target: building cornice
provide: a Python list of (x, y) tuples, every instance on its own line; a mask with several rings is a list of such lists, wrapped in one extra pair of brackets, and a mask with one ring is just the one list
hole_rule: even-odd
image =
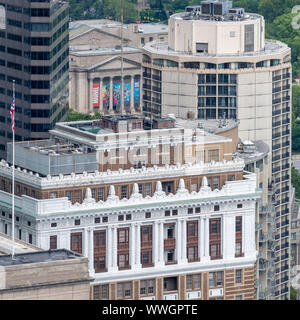
[[(41, 218), (48, 216), (58, 216), (62, 214), (83, 214), (97, 212), (97, 213), (106, 212), (117, 212), (138, 209), (150, 210), (154, 208), (165, 207), (169, 205), (187, 205), (193, 203), (213, 203), (232, 202), (237, 198), (241, 199), (246, 198), (252, 200), (256, 200), (261, 196), (256, 187), (256, 174), (249, 173), (244, 176), (244, 180), (232, 181), (227, 181), (221, 190), (217, 189), (213, 190), (208, 186), (206, 177), (203, 178), (201, 187), (199, 192), (194, 191), (190, 192), (185, 187), (183, 179), (180, 179), (179, 185), (176, 193), (167, 195), (162, 189), (161, 181), (157, 181), (156, 190), (152, 197), (148, 196), (144, 197), (138, 191), (138, 186), (135, 182), (131, 197), (120, 199), (115, 193), (114, 185), (111, 185), (107, 200), (96, 202), (92, 196), (90, 188), (87, 188), (86, 195), (84, 202), (72, 204), (67, 198), (45, 199), (39, 200), (23, 195), (20, 197), (15, 195), (15, 201), (16, 209), (22, 213), (27, 214)], [(0, 202), (7, 207), (11, 207), (11, 199), (12, 195), (0, 190)]]
[[(212, 161), (208, 163), (201, 162), (194, 164), (189, 163), (187, 164), (167, 165), (163, 166), (143, 167), (140, 169), (131, 168), (126, 170), (120, 169), (117, 171), (112, 171), (108, 169), (106, 172), (101, 172), (97, 171), (90, 173), (84, 172), (79, 174), (71, 173), (73, 174), (54, 176), (40, 177), (38, 173), (34, 173), (18, 167), (15, 170), (15, 177), (16, 181), (44, 190), (51, 189), (76, 187), (88, 185), (89, 186), (103, 184), (110, 184), (124, 181), (128, 182), (144, 180), (162, 179), (172, 177), (179, 177), (227, 172), (242, 171), (245, 165), (243, 160), (238, 158), (228, 161), (224, 160), (219, 162)], [(0, 176), (11, 179), (12, 173), (12, 167), (3, 159), (0, 163)]]

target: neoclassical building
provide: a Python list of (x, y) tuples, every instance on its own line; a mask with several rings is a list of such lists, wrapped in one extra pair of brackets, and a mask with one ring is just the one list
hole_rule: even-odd
[[(70, 52), (70, 107), (76, 111), (84, 113), (92, 113), (99, 112), (105, 115), (109, 114), (112, 115), (119, 113), (121, 102), (121, 56), (121, 52), (120, 48), (106, 48), (88, 49), (84, 48), (78, 49), (73, 48)], [(139, 114), (141, 111), (141, 77), (140, 50), (132, 47), (124, 47), (123, 72), (124, 102), (125, 114)]]
[[(164, 300), (187, 299), (255, 299), (256, 262), (257, 256), (255, 222), (258, 202), (261, 197), (261, 188), (257, 187), (256, 174), (244, 171), (245, 163), (242, 159), (233, 159), (233, 153), (236, 148), (236, 139), (210, 133), (186, 121), (180, 122), (171, 117), (150, 121), (144, 118), (129, 116), (105, 116), (99, 121), (88, 121), (58, 124), (51, 134), (51, 140), (21, 143), (16, 146), (15, 192), (16, 216), (15, 233), (17, 237), (46, 249), (66, 248), (84, 255), (89, 258), (89, 274), (95, 279), (92, 284), (92, 299), (160, 299)], [(1, 182), (0, 203), (2, 214), (0, 218), (0, 231), (11, 235), (11, 198), (10, 187), (12, 172), (10, 161), (1, 160), (0, 165), (0, 178)]]

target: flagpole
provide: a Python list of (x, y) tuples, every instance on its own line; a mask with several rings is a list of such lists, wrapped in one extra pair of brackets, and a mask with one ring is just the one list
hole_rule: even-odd
[[(12, 133), (13, 137), (12, 152), (12, 259), (14, 259), (14, 255), (15, 247), (14, 243), (15, 239), (15, 227), (14, 208), (14, 191), (15, 193), (14, 187), (15, 159), (15, 139), (14, 122), (14, 118), (13, 120)], [(15, 104), (15, 80), (13, 80), (13, 104)]]

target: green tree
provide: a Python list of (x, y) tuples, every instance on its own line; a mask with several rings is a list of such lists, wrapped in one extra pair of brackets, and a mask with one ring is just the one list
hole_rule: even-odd
[(296, 118), (300, 117), (300, 86), (298, 84), (294, 84), (292, 87), (292, 108), (293, 116)]
[(295, 290), (291, 285), (290, 290), (290, 300), (296, 300), (297, 298), (297, 290)]
[(299, 4), (299, 0), (260, 0), (258, 8), (259, 8), (259, 13), (263, 15), (264, 16), (266, 20), (271, 21), (275, 19), (277, 17), (285, 13), (290, 13), (292, 8), (296, 5)]
[(239, 1), (234, 1), (233, 6), (235, 7), (239, 7), (244, 8), (246, 12), (252, 12), (257, 13), (258, 11), (258, 7), (260, 0), (237, 0)]
[[(103, 0), (103, 4), (104, 8), (103, 13), (105, 18), (107, 16), (112, 17), (113, 20), (121, 21), (121, 0)], [(124, 23), (135, 23), (138, 18), (138, 12), (135, 8), (135, 4), (127, 0), (123, 0), (123, 9)]]
[[(293, 18), (296, 14), (289, 13), (278, 16), (273, 22), (266, 24), (266, 38), (279, 40), (287, 44), (292, 49), (291, 53), (292, 59), (292, 63), (295, 63), (299, 68), (299, 61), (298, 59), (300, 55), (300, 29), (297, 30), (293, 28), (291, 23)], [(294, 74), (298, 74), (299, 70), (296, 69)]]
[(95, 113), (95, 115), (85, 114), (77, 112), (72, 109), (69, 109), (68, 120), (69, 121), (75, 121), (92, 120), (96, 120), (101, 118), (102, 116), (99, 112)]
[(300, 199), (300, 174), (298, 170), (293, 166), (291, 168), (291, 181), (294, 188), (295, 186), (295, 195), (296, 199)]

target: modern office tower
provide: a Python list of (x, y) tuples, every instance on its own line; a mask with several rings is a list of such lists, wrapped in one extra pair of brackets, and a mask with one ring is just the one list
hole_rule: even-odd
[[(131, 116), (104, 116), (101, 120), (59, 123), (50, 132), (50, 140), (16, 143), (16, 167), (15, 171), (16, 235), (44, 249), (66, 248), (80, 253), (89, 258), (89, 274), (93, 279), (92, 299), (160, 299), (164, 300), (185, 299), (256, 299), (255, 286), (257, 253), (255, 235), (255, 219), (257, 203), (262, 195), (257, 185), (256, 173), (244, 172), (245, 163), (243, 159), (232, 159), (237, 143), (236, 121), (231, 121), (231, 137), (209, 133), (199, 128), (197, 120), (182, 120), (171, 117), (150, 120)], [(0, 222), (0, 231), (11, 234), (11, 196), (9, 187), (12, 175), (12, 166), (3, 159), (0, 163), (0, 179), (1, 183), (0, 200), (1, 209)], [(8, 160), (11, 156), (11, 148), (8, 148)]]
[(6, 18), (6, 28), (0, 31), (0, 122), (1, 126), (0, 135), (0, 157), (6, 157), (6, 143), (12, 141), (11, 119), (9, 111), (13, 93), (13, 80), (15, 80), (15, 137), (16, 141), (42, 139), (49, 137), (48, 130), (52, 128), (57, 121), (66, 120), (68, 104), (68, 35), (69, 13), (68, 2), (52, 0), (35, 1), (23, 0), (2, 0), (0, 5), (5, 8)]
[(274, 299), (289, 299), (289, 243), (290, 199), (291, 108), (291, 52), (288, 46), (278, 41), (265, 39), (265, 29), (264, 18), (257, 14), (247, 13), (241, 8), (232, 8), (231, 1), (204, 1), (199, 9), (172, 15), (169, 20), (169, 43), (152, 42), (145, 45), (143, 49), (143, 111), (146, 116), (165, 116), (169, 114), (186, 118), (210, 119), (231, 118), (239, 120), (239, 139), (255, 141), (263, 140), (270, 147), (269, 160), (269, 183), (274, 185), (276, 196), (275, 206), (276, 210), (276, 224), (275, 279), (276, 287)]

